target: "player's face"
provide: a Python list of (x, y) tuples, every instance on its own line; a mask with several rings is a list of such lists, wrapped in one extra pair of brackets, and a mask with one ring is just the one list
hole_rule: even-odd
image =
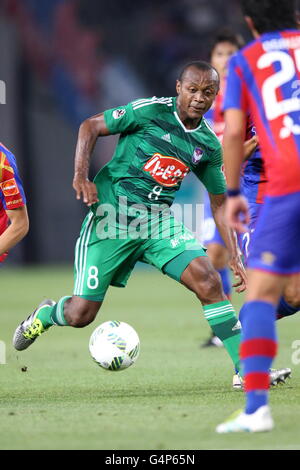
[(219, 74), (221, 79), (225, 78), (227, 74), (227, 70), (228, 62), (230, 58), (238, 49), (235, 45), (231, 43), (226, 41), (226, 42), (217, 43), (212, 52), (211, 59), (211, 65), (217, 70)]
[(177, 103), (180, 118), (184, 119), (188, 118), (194, 120), (200, 119), (210, 108), (219, 90), (219, 78), (217, 74), (214, 70), (204, 71), (200, 70), (195, 67), (190, 67), (185, 73), (182, 81), (177, 81), (176, 88), (178, 94)]

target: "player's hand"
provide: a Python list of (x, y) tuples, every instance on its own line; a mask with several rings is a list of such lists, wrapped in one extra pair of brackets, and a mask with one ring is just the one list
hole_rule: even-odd
[(247, 200), (243, 196), (239, 195), (234, 197), (228, 197), (226, 202), (225, 215), (226, 220), (228, 224), (231, 228), (239, 233), (243, 233), (248, 231), (247, 225), (250, 223), (250, 219)]
[(84, 203), (86, 203), (88, 207), (89, 207), (95, 203), (99, 202), (96, 185), (92, 182), (80, 175), (75, 175), (73, 181), (73, 187), (76, 193), (76, 197), (79, 201), (82, 197)]
[(246, 290), (247, 286), (247, 275), (240, 256), (239, 255), (235, 257), (230, 259), (228, 264), (229, 264), (230, 269), (232, 270), (237, 281), (232, 285), (235, 289), (236, 292), (240, 293)]
[(245, 141), (243, 146), (244, 148), (244, 160), (248, 160), (256, 149), (259, 143), (257, 135), (255, 135), (250, 138), (250, 139)]

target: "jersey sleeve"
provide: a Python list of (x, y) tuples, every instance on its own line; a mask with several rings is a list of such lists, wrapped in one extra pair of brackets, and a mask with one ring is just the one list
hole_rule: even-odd
[(115, 108), (109, 109), (104, 112), (104, 117), (106, 125), (111, 134), (120, 134), (137, 130), (142, 126), (142, 120), (140, 114), (134, 111), (132, 103), (127, 104), (127, 105)]
[(220, 149), (217, 149), (207, 162), (198, 168), (194, 171), (199, 180), (203, 183), (209, 193), (214, 194), (222, 194), (226, 192), (226, 183), (223, 170), (223, 163), (222, 150), (220, 145)]
[(25, 206), (26, 204), (26, 200), (24, 191), (21, 179), (19, 175), (16, 163), (11, 154), (9, 159), (2, 151), (0, 154), (0, 198), (2, 205), (5, 210), (10, 210)]
[(245, 112), (249, 111), (248, 110), (247, 89), (243, 76), (242, 70), (239, 64), (239, 55), (237, 54), (232, 56), (229, 62), (228, 69), (228, 75), (227, 79), (225, 95), (223, 105), (223, 111), (234, 108), (235, 109), (239, 109)]
[(161, 115), (173, 106), (172, 101), (172, 97), (166, 98), (158, 98), (155, 95), (151, 98), (140, 99), (123, 106), (107, 110), (104, 113), (104, 117), (106, 125), (111, 134), (125, 133), (139, 130), (146, 127), (152, 120), (156, 119), (158, 115)]

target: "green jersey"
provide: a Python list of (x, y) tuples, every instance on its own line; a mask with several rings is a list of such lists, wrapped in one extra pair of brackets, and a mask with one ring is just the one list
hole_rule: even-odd
[(204, 116), (196, 129), (190, 130), (185, 128), (177, 113), (175, 97), (163, 98), (152, 97), (138, 100), (123, 106), (105, 111), (104, 116), (106, 125), (111, 134), (121, 134), (111, 161), (100, 170), (94, 181), (98, 188), (100, 203), (117, 203), (119, 197), (127, 197), (127, 203), (142, 204), (148, 207), (153, 204), (166, 204), (170, 206), (184, 178), (192, 170), (210, 193), (221, 194), (226, 191), (225, 179), (222, 170), (222, 152), (220, 142), (206, 121)]

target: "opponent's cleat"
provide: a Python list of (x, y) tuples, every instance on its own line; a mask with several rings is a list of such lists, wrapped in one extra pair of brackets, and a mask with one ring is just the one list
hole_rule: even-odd
[(226, 421), (216, 427), (216, 432), (219, 433), (246, 432), (262, 432), (269, 431), (273, 429), (274, 425), (269, 406), (266, 405), (259, 408), (255, 412), (251, 414), (247, 414), (243, 412), (237, 412), (233, 415)]
[(54, 300), (47, 299), (40, 303), (36, 310), (25, 320), (18, 326), (14, 334), (13, 339), (13, 344), (16, 349), (20, 351), (28, 348), (36, 339), (39, 336), (47, 330), (43, 326), (41, 321), (37, 318), (36, 318), (41, 308), (46, 305), (50, 306), (54, 306), (55, 304)]
[(287, 378), (291, 379), (291, 369), (289, 368), (285, 368), (281, 369), (270, 369), (270, 385), (275, 386), (279, 384), (284, 384)]

